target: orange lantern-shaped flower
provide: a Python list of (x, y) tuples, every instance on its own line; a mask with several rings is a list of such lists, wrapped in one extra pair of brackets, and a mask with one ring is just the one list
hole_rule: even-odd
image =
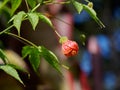
[(78, 53), (79, 49), (79, 46), (78, 45), (75, 41), (67, 40), (63, 42), (62, 45), (62, 51), (64, 55), (68, 57), (73, 56), (74, 56)]

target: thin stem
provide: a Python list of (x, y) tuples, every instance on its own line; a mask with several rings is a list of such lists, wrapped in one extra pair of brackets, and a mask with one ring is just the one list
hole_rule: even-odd
[(57, 31), (54, 26), (53, 29), (56, 34), (60, 39), (61, 37), (61, 36)]
[(4, 33), (13, 27), (15, 25), (12, 25), (2, 31), (1, 30), (0, 35)]
[[(68, 24), (70, 23), (63, 21), (65, 20), (63, 20), (59, 18), (55, 17), (53, 18), (57, 19), (62, 22), (66, 24), (71, 26), (71, 24)], [(75, 30), (80, 31), (78, 29), (74, 27)], [(85, 41), (81, 42), (84, 44), (82, 45), (85, 45)], [(79, 33), (79, 32), (78, 31), (78, 33)]]
[[(57, 17), (53, 17), (56, 19), (70, 26), (73, 24), (69, 24), (68, 22), (66, 22), (63, 20)], [(74, 29), (80, 31), (78, 29), (74, 27)]]
[(34, 7), (31, 11), (32, 12), (34, 12), (41, 4), (40, 3)]
[(88, 0), (84, 0), (89, 3), (91, 1)]
[(46, 4), (69, 4), (70, 2), (71, 1), (61, 2), (48, 2), (44, 1), (43, 3)]
[(63, 64), (61, 66), (66, 69), (69, 70), (69, 67)]
[(26, 5), (28, 12), (30, 10), (27, 0), (25, 0)]
[(36, 45), (30, 41), (24, 38), (12, 33), (4, 33), (9, 35), (12, 36), (13, 36), (19, 39), (24, 41), (29, 44), (37, 48), (37, 45)]
[(55, 18), (64, 23), (71, 26), (72, 25), (59, 18), (55, 17)]
[(47, 1), (42, 2), (45, 4), (53, 2), (53, 0), (49, 0)]

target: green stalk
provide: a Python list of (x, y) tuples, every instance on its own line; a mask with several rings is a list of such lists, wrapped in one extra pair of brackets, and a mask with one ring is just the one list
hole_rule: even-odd
[(57, 36), (60, 38), (62, 37), (57, 31), (54, 26), (53, 29)]
[(30, 10), (27, 0), (25, 0), (26, 5), (28, 12)]
[(44, 1), (43, 3), (48, 5), (53, 4), (69, 4), (70, 2), (71, 1), (61, 2), (55, 2), (57, 1), (52, 2)]
[(31, 11), (32, 12), (34, 12), (41, 4), (40, 3), (36, 5)]
[(12, 25), (2, 31), (1, 30), (0, 35), (6, 32), (11, 29), (14, 25)]
[(38, 48), (37, 45), (36, 45), (30, 41), (22, 37), (12, 33), (9, 33), (5, 32), (5, 34), (16, 37), (17, 38), (24, 41), (30, 45), (34, 46), (34, 47)]
[(91, 1), (88, 0), (84, 0), (89, 3)]

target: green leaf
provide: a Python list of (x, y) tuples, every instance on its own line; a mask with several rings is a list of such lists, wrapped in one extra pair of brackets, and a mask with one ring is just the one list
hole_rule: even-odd
[(31, 54), (29, 56), (30, 63), (32, 64), (34, 70), (37, 71), (40, 64), (40, 54), (38, 50), (39, 49), (35, 49), (35, 47), (31, 52)]
[(3, 7), (9, 2), (9, 0), (5, 0), (2, 2), (0, 2), (0, 10), (4, 8)]
[(83, 5), (80, 3), (76, 1), (73, 1), (73, 4), (78, 13), (80, 14), (83, 9)]
[(12, 18), (15, 20), (13, 20), (13, 24), (16, 28), (18, 32), (18, 35), (20, 35), (20, 30), (21, 24), (23, 19), (26, 14), (24, 11), (22, 11), (20, 12)]
[(54, 68), (59, 72), (62, 74), (61, 71), (61, 65), (58, 59), (54, 53), (42, 46), (39, 46), (38, 48), (31, 46), (27, 46), (23, 47), (22, 51), (22, 55), (24, 58), (28, 56), (29, 56), (29, 58), (30, 62), (36, 72), (38, 68), (40, 63), (40, 58), (41, 56), (44, 57), (47, 62)]
[(45, 0), (37, 0), (40, 4)]
[(36, 27), (38, 23), (39, 19), (39, 17), (37, 13), (31, 12), (32, 13), (28, 13), (28, 18), (31, 23), (34, 30), (35, 30)]
[(1, 69), (6, 72), (6, 73), (10, 75), (16, 79), (21, 83), (24, 85), (24, 84), (20, 78), (18, 72), (12, 67), (8, 65), (2, 65), (1, 67), (0, 65), (0, 69)]
[(27, 0), (27, 1), (31, 8), (34, 8), (36, 5), (36, 0)]
[(23, 72), (29, 73), (25, 68), (12, 64), (6, 64), (16, 69), (17, 70), (19, 70)]
[[(7, 15), (5, 16), (10, 15), (11, 11), (12, 10), (8, 7), (10, 6), (5, 5), (4, 8), (2, 8), (4, 12), (6, 12)], [(2, 12), (1, 11), (1, 13), (2, 13)]]
[(32, 46), (26, 46), (24, 47), (23, 47), (22, 51), (22, 55), (24, 58), (28, 56), (29, 56), (29, 59), (32, 66), (35, 71), (37, 72), (38, 68), (40, 64), (40, 60), (41, 56), (40, 58), (40, 53), (38, 49), (39, 48), (36, 48)]
[(86, 5), (83, 5), (83, 9), (87, 11), (90, 15), (98, 24), (101, 28), (105, 28), (104, 24), (103, 24), (97, 16), (97, 15), (94, 9)]
[(7, 63), (8, 61), (8, 60), (3, 50), (1, 48), (0, 51), (0, 58), (4, 61), (2, 62)]
[(7, 17), (7, 19), (9, 14), (10, 16), (11, 11), (10, 7), (7, 5), (5, 4), (9, 3), (10, 0), (3, 0), (1, 1), (0, 2), (0, 14), (4, 14), (2, 13), (5, 12), (5, 14)]
[(11, 11), (11, 15), (15, 14), (14, 13), (20, 5), (22, 1), (23, 0), (10, 0), (11, 2), (11, 7), (12, 5)]
[(54, 53), (44, 47), (39, 47), (39, 49), (41, 53), (41, 54), (50, 65), (60, 73), (62, 74), (61, 71), (61, 65), (58, 59)]
[(31, 50), (29, 50), (33, 47), (29, 46), (24, 46), (22, 50), (22, 57), (25, 58), (31, 53)]
[(38, 13), (40, 20), (41, 20), (46, 23), (52, 27), (53, 27), (53, 25), (50, 19), (44, 15), (40, 13)]

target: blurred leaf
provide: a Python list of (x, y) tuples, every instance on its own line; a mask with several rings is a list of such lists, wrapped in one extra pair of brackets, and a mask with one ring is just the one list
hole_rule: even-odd
[(78, 13), (80, 14), (83, 9), (83, 5), (80, 3), (76, 1), (73, 1), (73, 4)]
[(37, 0), (40, 4), (45, 0)]
[(13, 19), (13, 24), (16, 28), (18, 32), (18, 35), (20, 35), (20, 29), (23, 18), (23, 17), (27, 14), (23, 11), (19, 12), (17, 15), (13, 16), (12, 20), (13, 18), (14, 20)]
[(1, 48), (0, 51), (0, 58), (4, 61), (2, 62), (7, 63), (8, 61), (8, 60), (3, 50)]
[(36, 0), (27, 0), (27, 1), (31, 8), (34, 8), (36, 5)]
[(54, 53), (44, 47), (39, 47), (39, 49), (41, 53), (41, 54), (50, 65), (60, 73), (62, 74), (61, 71), (61, 65), (58, 59)]
[(15, 14), (14, 13), (20, 5), (22, 1), (23, 0), (10, 0), (11, 2), (11, 7), (12, 5), (11, 11), (11, 15)]
[(27, 70), (22, 67), (12, 64), (6, 64), (16, 69), (17, 70), (23, 71), (24, 72), (29, 73)]
[(1, 69), (6, 72), (6, 73), (10, 75), (16, 79), (21, 83), (24, 85), (24, 84), (20, 78), (18, 72), (12, 67), (8, 65), (2, 65), (1, 67), (0, 65), (0, 69)]
[(0, 14), (6, 18), (6, 22), (10, 17), (11, 9), (7, 4), (8, 4), (10, 0), (4, 0), (0, 1)]
[[(10, 15), (8, 16), (10, 17), (11, 10), (8, 6), (4, 6), (3, 10), (7, 15), (6, 16)], [(3, 13), (2, 11), (1, 14)]]
[(9, 0), (5, 0), (2, 2), (0, 2), (0, 10), (4, 8), (3, 7), (9, 2)]
[(36, 27), (38, 23), (39, 19), (39, 17), (37, 13), (36, 13), (30, 12), (32, 13), (28, 13), (28, 18), (31, 23), (34, 30), (35, 30)]
[(1, 49), (5, 49), (6, 48), (2, 40), (0, 40), (0, 47)]
[(97, 15), (94, 9), (90, 7), (87, 5), (83, 5), (83, 9), (87, 11), (90, 15), (98, 24), (101, 28), (104, 28), (105, 27), (103, 23), (101, 22), (97, 16)]
[(31, 64), (33, 68), (37, 73), (38, 69), (38, 68), (40, 64), (40, 60), (41, 56), (40, 58), (40, 53), (38, 49), (39, 48), (36, 48), (32, 46), (27, 46), (23, 47), (22, 51), (22, 55), (24, 58), (28, 56), (29, 56), (29, 59)]
[(53, 27), (53, 25), (50, 19), (44, 15), (40, 13), (38, 13), (40, 20), (41, 20), (46, 23), (52, 27)]

